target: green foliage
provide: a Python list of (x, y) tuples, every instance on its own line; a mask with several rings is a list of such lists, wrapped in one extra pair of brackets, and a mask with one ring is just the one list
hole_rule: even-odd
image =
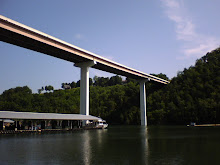
[(54, 90), (54, 87), (50, 85), (49, 86), (45, 86), (45, 90), (48, 91)]
[(121, 124), (134, 124), (139, 123), (139, 96), (139, 87), (138, 85), (131, 82), (125, 85), (119, 85), (104, 87), (91, 87), (90, 90), (90, 113), (96, 116), (100, 116), (105, 119), (110, 123)]
[[(170, 84), (163, 88), (158, 91), (152, 93), (148, 98), (148, 111), (149, 121), (154, 124), (163, 122), (167, 123), (184, 124), (192, 122), (203, 123), (220, 123), (220, 50), (219, 48), (209, 53), (197, 60), (195, 65), (178, 73), (177, 77), (173, 78)], [(157, 116), (155, 118), (155, 113), (158, 115), (159, 111), (160, 111), (161, 116)]]
[(30, 111), (32, 106), (31, 104), (33, 97), (31, 89), (30, 89), (26, 86), (22, 87), (18, 87), (14, 88), (4, 91), (2, 95), (0, 97), (0, 110), (17, 111)]
[(119, 76), (118, 75), (111, 77), (110, 80), (107, 76), (106, 78), (104, 77), (98, 77), (96, 76), (93, 78), (94, 84), (92, 85), (97, 86), (106, 87), (106, 86), (121, 85), (122, 83), (122, 78)]
[[(134, 124), (139, 123), (139, 96), (139, 87), (137, 83), (130, 82), (124, 85), (114, 85), (105, 87), (97, 86), (90, 86), (90, 114), (95, 116), (99, 116), (105, 119), (110, 123), (121, 124)], [(36, 94), (32, 94), (30, 89), (27, 87), (17, 87), (17, 88), (6, 90), (0, 97), (0, 110), (21, 111), (49, 112), (62, 113), (79, 113), (80, 109), (80, 88), (75, 88), (68, 90), (55, 90), (49, 93)]]

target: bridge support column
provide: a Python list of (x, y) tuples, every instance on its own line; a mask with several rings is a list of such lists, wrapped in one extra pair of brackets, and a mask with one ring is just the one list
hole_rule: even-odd
[[(79, 67), (81, 68), (81, 72), (80, 87), (80, 114), (87, 115), (89, 115), (89, 68), (96, 64), (96, 61), (91, 61), (87, 62), (84, 62), (75, 64), (74, 66)], [(83, 127), (86, 123), (86, 121), (83, 121)]]
[(147, 121), (146, 106), (146, 95), (145, 82), (147, 81), (143, 80), (141, 81), (140, 82), (140, 103), (141, 119), (141, 125), (143, 126), (147, 126)]

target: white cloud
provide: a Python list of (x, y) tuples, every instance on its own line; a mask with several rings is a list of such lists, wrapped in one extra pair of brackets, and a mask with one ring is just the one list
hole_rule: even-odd
[(179, 2), (178, 0), (178, 2), (174, 0), (163, 0), (164, 6), (165, 6), (166, 14), (170, 20), (171, 20), (175, 23), (176, 29), (177, 39), (180, 40), (186, 40), (184, 41), (192, 40), (192, 37), (195, 37), (196, 33), (195, 32), (195, 26), (189, 18), (187, 18), (186, 14), (184, 11), (184, 9)]
[(186, 57), (189, 57), (194, 56), (198, 58), (204, 55), (208, 52), (209, 52), (214, 49), (216, 49), (219, 45), (219, 41), (216, 39), (211, 37), (201, 37), (201, 39), (203, 38), (203, 40), (199, 41), (195, 46), (190, 46), (186, 48), (183, 50)]
[(177, 1), (173, 0), (164, 0), (165, 5), (170, 8), (175, 8), (176, 9), (180, 7), (179, 3)]
[(183, 59), (187, 58), (196, 57), (198, 58), (204, 55), (208, 52), (218, 47), (220, 42), (220, 40), (211, 36), (204, 35), (197, 32), (196, 31), (196, 26), (191, 19), (188, 14), (183, 3), (183, 1), (171, 0), (161, 0), (161, 1), (164, 6), (166, 15), (169, 19), (175, 23), (175, 28), (176, 36), (177, 40), (182, 41), (183, 41), (183, 47), (181, 51), (184, 55), (184, 57), (178, 59)]

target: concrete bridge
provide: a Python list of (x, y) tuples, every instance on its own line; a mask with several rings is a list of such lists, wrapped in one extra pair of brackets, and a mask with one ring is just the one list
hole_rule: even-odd
[(146, 104), (145, 81), (152, 80), (164, 84), (168, 84), (169, 82), (163, 79), (142, 72), (128, 67), (107, 59), (100, 56), (63, 41), (44, 33), (10, 19), (0, 15), (0, 40), (8, 43), (22, 47), (39, 52), (55, 57), (75, 63), (74, 66), (81, 68), (80, 94), (80, 113), (82, 114), (89, 115), (89, 69), (90, 67), (115, 74), (133, 78), (139, 80), (140, 84), (140, 99), (141, 121), (141, 125), (147, 125), (146, 108)]

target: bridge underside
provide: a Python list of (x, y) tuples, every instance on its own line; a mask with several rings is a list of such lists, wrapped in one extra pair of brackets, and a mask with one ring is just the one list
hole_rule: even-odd
[[(73, 57), (73, 53), (61, 48), (56, 47), (52, 46), (49, 44), (45, 44), (44, 42), (40, 42), (32, 38), (28, 38), (24, 36), (17, 33), (7, 31), (7, 30), (0, 28), (0, 40), (7, 43), (19, 46), (25, 48), (42, 53), (61, 59), (71, 62), (76, 63), (81, 63), (83, 62), (94, 61), (87, 58), (81, 56), (75, 55)], [(136, 79), (141, 79), (141, 77), (131, 74), (121, 70), (121, 71), (115, 68), (109, 67), (101, 63), (96, 62), (98, 63), (94, 66), (91, 67), (93, 68), (108, 72), (115, 74), (122, 75), (126, 77), (128, 77)]]
[[(139, 71), (125, 66), (107, 59), (95, 54), (68, 43), (46, 34), (24, 25), (5, 17), (0, 15), (0, 40), (4, 42), (19, 46), (25, 48), (42, 53), (74, 63), (81, 68), (81, 96), (80, 110), (82, 114), (89, 115), (89, 104), (88, 100), (89, 92), (89, 86), (88, 82), (89, 76), (89, 69), (90, 67), (104, 71), (136, 79), (141, 81), (140, 85), (141, 109), (141, 120), (142, 125), (146, 125), (146, 107), (145, 80), (151, 79), (150, 80), (165, 84), (170, 83), (165, 80)], [(92, 66), (91, 63), (95, 63)]]

